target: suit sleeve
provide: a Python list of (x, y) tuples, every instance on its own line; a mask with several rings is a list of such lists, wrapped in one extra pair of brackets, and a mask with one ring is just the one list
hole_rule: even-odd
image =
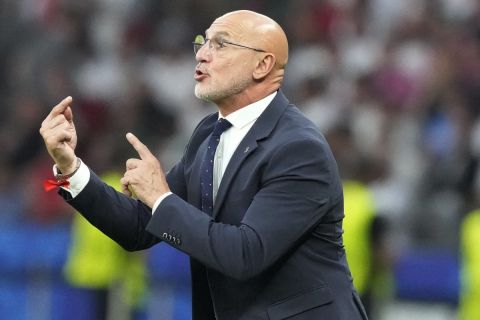
[(90, 173), (90, 180), (83, 190), (73, 199), (65, 190), (59, 193), (66, 199), (68, 203), (84, 216), (89, 222), (120, 245), (125, 249), (131, 251), (144, 249), (153, 245), (159, 241), (156, 237), (149, 233), (145, 232), (145, 228), (151, 217), (151, 209), (138, 200), (132, 199), (117, 191), (102, 181), (92, 170)]
[[(90, 171), (90, 179), (84, 189), (73, 199), (69, 192), (64, 190), (60, 190), (60, 195), (89, 221), (93, 225), (128, 251), (133, 251), (145, 249), (150, 247), (160, 241), (157, 237), (145, 231), (146, 226), (152, 215), (151, 209), (140, 201), (132, 199), (117, 191), (105, 183), (92, 171)], [(183, 176), (183, 162), (179, 162), (167, 175), (167, 179), (172, 192), (180, 196), (186, 194)]]
[(247, 211), (240, 225), (230, 225), (216, 222), (209, 216), (174, 195), (167, 198), (161, 203), (146, 229), (161, 238), (170, 235), (173, 229), (182, 238), (174, 246), (210, 267), (236, 279), (243, 280), (253, 277), (265, 270), (304, 238), (328, 211), (332, 193), (331, 189), (336, 182), (336, 165), (325, 142), (307, 139), (299, 141), (294, 141), (280, 147), (271, 157), (263, 173), (262, 185)]

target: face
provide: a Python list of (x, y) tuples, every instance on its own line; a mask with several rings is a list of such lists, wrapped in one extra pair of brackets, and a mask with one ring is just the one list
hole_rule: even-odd
[(196, 58), (198, 63), (194, 77), (196, 81), (195, 94), (198, 98), (216, 103), (220, 103), (232, 97), (242, 94), (253, 82), (252, 74), (254, 66), (254, 58), (257, 51), (233, 44), (239, 43), (244, 44), (247, 40), (239, 24), (233, 19), (222, 17), (215, 21), (212, 25), (206, 32), (206, 43), (197, 51)]

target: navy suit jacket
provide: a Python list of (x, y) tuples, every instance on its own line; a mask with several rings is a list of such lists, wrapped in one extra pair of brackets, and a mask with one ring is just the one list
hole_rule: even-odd
[(208, 139), (219, 114), (212, 114), (203, 119), (195, 130), (180, 161), (166, 176), (173, 194), (163, 200), (152, 217), (150, 209), (139, 201), (128, 198), (106, 185), (92, 172), (91, 179), (83, 191), (75, 199), (66, 199), (93, 224), (128, 250), (142, 250), (162, 241), (188, 254), (191, 258), (193, 319), (198, 320), (234, 320), (238, 319), (345, 320), (366, 319), (364, 309), (354, 289), (342, 242), (343, 194), (337, 166), (327, 143), (317, 128), (279, 91), (275, 98), (258, 119), (235, 151), (220, 184), (212, 216), (201, 211), (200, 181), (199, 170)]

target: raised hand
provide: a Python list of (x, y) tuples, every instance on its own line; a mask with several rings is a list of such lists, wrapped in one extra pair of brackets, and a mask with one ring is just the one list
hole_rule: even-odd
[(74, 171), (76, 166), (76, 161), (75, 148), (77, 144), (77, 136), (75, 128), (71, 106), (73, 99), (69, 96), (53, 107), (51, 111), (42, 123), (41, 127), (39, 131), (43, 138), (48, 152), (56, 164), (59, 170), (64, 174), (68, 174)]
[(162, 195), (170, 191), (165, 175), (160, 163), (157, 159), (143, 143), (135, 136), (131, 133), (127, 133), (126, 137), (128, 141), (134, 148), (138, 152), (140, 159), (133, 158), (126, 160), (126, 171), (123, 178), (121, 179), (122, 189), (127, 196), (132, 196), (132, 190), (138, 199), (151, 208), (152, 208), (156, 200)]

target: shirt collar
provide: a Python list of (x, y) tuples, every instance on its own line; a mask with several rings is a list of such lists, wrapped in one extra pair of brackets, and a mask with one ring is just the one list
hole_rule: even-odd
[[(245, 126), (259, 117), (268, 106), (277, 94), (277, 90), (271, 94), (265, 97), (234, 112), (223, 118), (228, 120), (235, 127), (239, 129), (243, 128)], [(224, 117), (219, 114), (219, 118)]]

